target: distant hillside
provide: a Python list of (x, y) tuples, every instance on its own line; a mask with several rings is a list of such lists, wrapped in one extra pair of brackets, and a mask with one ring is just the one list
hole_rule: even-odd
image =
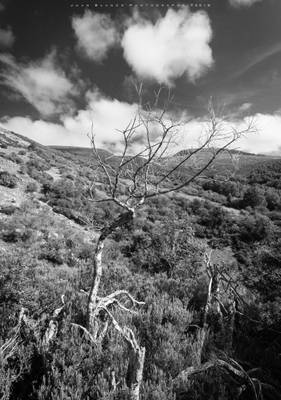
[[(219, 154), (209, 170), (213, 173), (223, 174), (235, 169), (236, 173), (243, 176), (248, 174), (253, 169), (265, 163), (281, 160), (281, 156), (277, 156), (260, 154), (254, 154), (237, 150), (225, 150)], [(212, 157), (213, 153), (216, 149), (203, 149), (196, 156), (197, 164), (202, 164)], [(169, 163), (177, 162), (182, 159), (190, 153), (197, 149), (186, 149), (177, 153), (172, 157), (170, 158)], [(189, 169), (193, 167), (192, 163), (187, 164), (182, 168)]]
[[(5, 129), (0, 126), (0, 147), (11, 146), (23, 147), (27, 147), (31, 144), (36, 142), (26, 137), (16, 133), (9, 131)], [(38, 143), (37, 144), (38, 146), (42, 146)]]
[[(276, 160), (281, 161), (281, 156), (275, 155), (254, 154), (234, 149), (233, 150), (225, 151), (219, 155), (209, 170), (209, 174), (220, 174), (227, 173), (235, 169), (237, 174), (245, 176), (249, 174), (258, 167), (260, 167), (269, 162), (274, 164)], [(87, 164), (92, 163), (94, 159), (92, 149), (87, 147), (61, 146), (44, 146), (34, 141), (16, 133), (8, 131), (0, 127), (0, 147), (4, 148), (5, 146), (14, 147), (27, 147), (32, 144), (45, 151), (46, 154), (55, 152), (63, 158), (65, 157), (70, 161), (79, 163), (80, 161)], [(195, 167), (206, 162), (212, 155), (213, 149), (202, 149), (196, 157), (196, 161), (192, 163), (185, 163), (180, 169), (180, 174), (185, 174), (193, 171)], [(174, 155), (163, 159), (161, 163), (164, 169), (169, 168), (195, 149), (185, 149), (178, 152)], [(118, 164), (120, 159), (118, 155), (113, 154), (107, 150), (103, 149), (98, 149), (100, 155), (105, 158), (108, 158), (113, 167)], [(141, 163), (141, 158), (139, 158)]]
[[(92, 148), (84, 147), (64, 146), (48, 146), (49, 148), (61, 151), (61, 152), (68, 153), (79, 156), (79, 157), (88, 158), (93, 156), (93, 152)], [(100, 155), (104, 157), (109, 157), (113, 155), (112, 153), (106, 150), (102, 149), (98, 149)]]
[[(191, 148), (189, 149), (185, 149), (180, 151), (175, 154), (175, 156), (185, 156), (192, 152), (196, 150), (196, 148)], [(241, 151), (241, 150), (230, 149), (232, 150), (227, 150), (228, 152), (232, 154), (245, 155), (253, 155), (253, 153)], [(216, 149), (214, 148), (207, 149), (207, 148), (200, 151), (208, 153), (211, 151), (212, 151)], [(259, 156), (259, 154), (256, 155)]]
[[(253, 154), (251, 153), (233, 149), (234, 150), (227, 150), (221, 153), (220, 154), (211, 169), (219, 173), (226, 168), (226, 171), (233, 168), (235, 163), (238, 172), (243, 175), (247, 174), (252, 168), (262, 164), (265, 162), (277, 160), (281, 160), (281, 156), (275, 155)], [(66, 146), (49, 146), (49, 148), (57, 150), (64, 153), (69, 153), (80, 158), (81, 159), (88, 160), (93, 156), (93, 152), (91, 148)], [(176, 162), (188, 154), (196, 149), (185, 149), (178, 152), (174, 155), (163, 159), (163, 167), (169, 167), (170, 164)], [(200, 163), (205, 161), (212, 156), (212, 151), (215, 149), (203, 149), (197, 157)], [(106, 158), (110, 157), (113, 164), (119, 161), (119, 157), (104, 149), (98, 149), (100, 155)], [(189, 163), (181, 168), (183, 169), (191, 167)]]

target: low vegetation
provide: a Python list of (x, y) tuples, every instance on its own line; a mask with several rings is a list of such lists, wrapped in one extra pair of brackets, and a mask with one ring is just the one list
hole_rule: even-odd
[(7, 171), (0, 171), (0, 185), (1, 185), (5, 187), (12, 188), (16, 187), (17, 183), (17, 179), (15, 175), (10, 173)]
[[(23, 180), (22, 190), (28, 198), (19, 205), (2, 204), (0, 211), (0, 398), (7, 400), (47, 400), (81, 399), (106, 400), (131, 399), (154, 400), (212, 399), (225, 400), (280, 399), (281, 367), (280, 357), (281, 339), (280, 266), (281, 193), (277, 181), (281, 179), (280, 160), (265, 161), (259, 168), (244, 170), (248, 154), (242, 154), (243, 168), (234, 176), (219, 176), (220, 161), (214, 163), (213, 170), (202, 179), (195, 179), (186, 189), (185, 182), (190, 167), (179, 168), (175, 177), (168, 176), (161, 196), (154, 191), (146, 191), (146, 182), (141, 173), (137, 186), (128, 190), (128, 177), (119, 172), (117, 184), (110, 187), (108, 173), (112, 183), (120, 158), (107, 160), (107, 155), (96, 152), (95, 158), (77, 150), (69, 157), (65, 150), (48, 149), (34, 144), (15, 152), (22, 162), (13, 161), (19, 172), (0, 171), (0, 189), (13, 190)], [(187, 152), (161, 161), (161, 170), (152, 171), (152, 180), (167, 175), (173, 165), (191, 153)], [(48, 173), (53, 166), (60, 176), (55, 179)], [(145, 171), (143, 158), (137, 165)], [(176, 192), (165, 190), (176, 186), (180, 189)], [(140, 205), (141, 194), (145, 200)]]

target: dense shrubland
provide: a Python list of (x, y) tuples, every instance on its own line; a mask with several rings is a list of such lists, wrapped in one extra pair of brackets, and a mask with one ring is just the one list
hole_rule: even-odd
[[(119, 326), (131, 329), (140, 345), (146, 349), (141, 391), (141, 400), (226, 399), (278, 399), (281, 387), (280, 350), (281, 345), (280, 260), (280, 188), (277, 184), (280, 174), (280, 168), (271, 165), (256, 169), (247, 175), (217, 179), (211, 177), (196, 181), (191, 189), (199, 198), (185, 197), (186, 192), (150, 197), (138, 211), (134, 219), (114, 230), (105, 242), (103, 257), (103, 273), (99, 289), (99, 300), (123, 288), (140, 303), (132, 308), (129, 300), (121, 307), (111, 307), (112, 321), (118, 321)], [(87, 324), (87, 295), (92, 277), (92, 268), (95, 261), (94, 247), (102, 227), (115, 221), (121, 211), (117, 204), (98, 202), (106, 193), (106, 175), (96, 169), (88, 159), (72, 155), (67, 159), (58, 151), (45, 151), (33, 144), (22, 156), (31, 151), (31, 158), (18, 164), (29, 183), (24, 187), (30, 198), (19, 206), (1, 207), (0, 220), (0, 348), (0, 398), (7, 400), (89, 399), (104, 400), (130, 399), (129, 374), (130, 347), (113, 323), (109, 324), (103, 340), (92, 343)], [(222, 282), (218, 300), (211, 292), (210, 281), (219, 277)], [(46, 333), (53, 320), (57, 329), (55, 340), (46, 341)], [(17, 182), (18, 177), (4, 174), (2, 186), (8, 186), (9, 181)], [(48, 172), (54, 166), (62, 176), (54, 180)], [(105, 310), (98, 315), (101, 326), (109, 320)], [(119, 189), (121, 196), (128, 194), (125, 182), (121, 182)], [(179, 184), (186, 174), (180, 170), (174, 183)]]
[[(138, 314), (130, 316), (117, 310), (116, 318), (134, 329), (140, 342), (147, 348), (143, 380), (142, 399), (196, 398), (201, 399), (236, 399), (239, 394), (239, 385), (229, 377), (224, 377), (219, 369), (201, 374), (184, 387), (175, 388), (173, 379), (185, 369), (197, 363), (200, 335), (198, 330), (202, 323), (208, 284), (203, 255), (209, 240), (216, 238), (216, 247), (225, 246), (226, 236), (236, 255), (234, 265), (232, 259), (217, 260), (227, 267), (239, 288), (242, 298), (239, 302), (232, 347), (226, 351), (227, 333), (217, 332), (215, 319), (209, 321), (209, 335), (203, 350), (203, 361), (224, 354), (237, 360), (241, 366), (247, 370), (254, 369), (250, 376), (268, 384), (263, 389), (265, 398), (278, 398), (274, 390), (278, 390), (280, 377), (279, 359), (276, 353), (280, 345), (281, 313), (279, 288), (280, 284), (280, 260), (278, 242), (273, 225), (266, 233), (257, 234), (256, 218), (267, 218), (263, 216), (248, 215), (237, 221), (227, 222), (227, 215), (218, 220), (216, 208), (208, 208), (208, 222), (204, 213), (204, 203), (195, 212), (192, 202), (185, 212), (174, 201), (164, 201), (160, 198), (147, 205), (132, 226), (118, 230), (107, 244), (104, 261), (105, 267), (101, 290), (105, 294), (125, 287), (134, 296), (145, 303)], [(85, 298), (82, 292), (88, 285), (93, 254), (91, 244), (62, 226), (56, 226), (56, 220), (42, 212), (36, 212), (35, 205), (27, 204), (5, 220), (2, 239), (10, 245), (9, 256), (1, 255), (1, 332), (2, 344), (12, 335), (22, 306), (39, 319), (42, 330), (48, 313), (58, 306), (61, 292), (67, 297), (67, 317), (60, 322), (60, 336), (48, 351), (38, 348), (31, 332), (25, 331), (25, 337), (13, 354), (1, 363), (2, 390), (3, 398), (20, 399), (81, 399), (125, 399), (128, 394), (125, 381), (126, 371), (127, 347), (113, 328), (104, 342), (95, 346), (72, 323), (83, 324), (85, 320)], [(197, 225), (203, 229), (205, 239), (196, 238)], [(248, 389), (240, 398), (256, 398)], [(7, 236), (7, 228), (16, 230), (17, 234)], [(254, 236), (243, 233), (242, 226), (248, 232), (251, 228)], [(114, 370), (116, 387), (112, 376)], [(228, 316), (224, 316), (226, 324)]]

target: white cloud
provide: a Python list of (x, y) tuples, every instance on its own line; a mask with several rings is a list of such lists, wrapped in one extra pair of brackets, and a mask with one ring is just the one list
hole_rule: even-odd
[(4, 11), (5, 9), (5, 8), (4, 4), (0, 2), (0, 12)]
[(61, 124), (52, 123), (41, 120), (34, 121), (27, 117), (21, 117), (3, 118), (1, 124), (5, 128), (21, 134), (41, 143), (45, 145), (90, 146), (90, 141), (87, 135), (90, 131), (92, 122), (95, 136), (96, 135), (97, 146), (111, 149), (114, 143), (116, 144), (115, 150), (118, 150), (122, 136), (115, 129), (125, 129), (128, 123), (134, 116), (137, 108), (136, 104), (129, 104), (125, 102), (121, 102), (115, 99), (110, 99), (103, 97), (97, 93), (88, 93), (87, 97), (89, 101), (87, 108), (83, 110), (79, 110), (75, 116), (64, 115), (61, 119)]
[[(88, 92), (86, 96), (88, 101), (87, 107), (78, 111), (75, 115), (63, 115), (61, 118), (61, 123), (53, 123), (42, 120), (33, 120), (29, 117), (5, 117), (0, 120), (0, 124), (5, 128), (28, 137), (44, 145), (56, 145), (75, 146), (90, 147), (90, 140), (87, 134), (91, 132), (91, 126), (93, 123), (93, 131), (97, 146), (118, 153), (122, 152), (123, 136), (119, 131), (124, 130), (136, 115), (139, 105), (135, 103), (131, 104), (114, 99), (107, 98), (96, 92)], [(132, 144), (128, 151), (132, 153), (137, 150), (140, 151), (140, 147), (143, 143), (146, 136), (144, 129), (138, 128)], [(152, 139), (156, 139), (158, 132), (156, 128), (151, 123), (151, 135)]]
[(257, 133), (253, 135), (248, 135), (240, 140), (240, 146), (244, 149), (242, 150), (258, 153), (264, 153), (273, 152), (277, 150), (281, 145), (281, 115), (275, 115), (256, 113), (253, 117), (257, 131)]
[(72, 138), (63, 125), (53, 123), (40, 120), (33, 120), (29, 117), (16, 117), (8, 118), (6, 117), (0, 122), (2, 127), (9, 130), (27, 137), (40, 143), (46, 145), (56, 144), (69, 145), (77, 145), (78, 142), (73, 141)]
[(235, 7), (242, 7), (244, 6), (249, 7), (255, 3), (260, 2), (258, 1), (263, 1), (261, 0), (229, 0), (230, 4), (231, 5)]
[[(274, 152), (279, 148), (281, 148), (281, 115), (274, 115), (257, 113), (256, 115), (249, 116), (233, 121), (228, 121), (223, 124), (225, 132), (230, 132), (234, 127), (237, 131), (241, 131), (247, 127), (250, 120), (252, 120), (256, 129), (255, 133), (249, 133), (245, 135), (233, 144), (232, 148), (237, 148), (244, 151), (255, 153), (269, 153)], [(186, 148), (198, 145), (198, 138), (202, 136), (203, 130), (206, 125), (199, 119), (192, 121), (185, 126), (183, 143), (182, 146)], [(223, 144), (223, 141), (217, 143), (218, 146)]]
[(137, 105), (119, 101), (115, 99), (106, 98), (96, 93), (88, 93), (89, 104), (85, 110), (79, 110), (75, 118), (68, 116), (62, 118), (65, 129), (70, 132), (76, 133), (81, 132), (80, 137), (83, 141), (84, 145), (89, 145), (89, 139), (86, 134), (90, 131), (91, 123), (93, 123), (93, 133), (96, 135), (97, 145), (104, 147), (117, 145), (115, 150), (119, 151), (119, 146), (122, 136), (117, 131), (117, 129), (121, 130), (126, 128), (130, 120), (132, 120), (137, 110)]
[[(2, 118), (0, 122), (3, 127), (28, 137), (45, 145), (83, 146), (90, 147), (90, 141), (87, 135), (90, 131), (92, 122), (97, 146), (111, 151), (120, 152), (122, 140), (122, 135), (116, 131), (121, 130), (125, 128), (135, 115), (137, 108), (137, 104), (130, 104), (125, 102), (121, 102), (116, 99), (107, 98), (97, 92), (88, 92), (86, 97), (88, 101), (87, 107), (78, 111), (74, 116), (64, 114), (61, 118), (61, 123), (53, 123), (42, 120), (43, 119), (33, 120), (28, 117), (8, 117)], [(252, 116), (229, 121), (224, 124), (225, 130), (231, 131), (232, 126), (238, 130), (247, 124), (248, 118), (253, 118), (258, 133), (252, 133), (247, 135), (234, 144), (234, 148), (255, 153), (269, 153), (276, 152), (281, 146), (281, 115), (276, 114), (272, 115), (259, 113)], [(194, 119), (182, 126), (181, 135), (177, 138), (179, 144), (177, 150), (184, 148), (196, 147), (203, 136), (204, 128), (206, 128), (206, 122), (201, 119)], [(134, 150), (138, 149), (141, 141), (138, 137), (138, 141), (134, 145)], [(221, 141), (213, 145), (222, 145)]]
[[(0, 28), (0, 48), (10, 48), (14, 44), (15, 38), (11, 28), (7, 27), (9, 28), (5, 29)], [(1, 2), (0, 4), (0, 12), (1, 10)]]
[(158, 19), (155, 24), (149, 21), (142, 19), (138, 16), (132, 21), (123, 36), (122, 43), (125, 58), (137, 75), (143, 78), (151, 78), (160, 83), (171, 85), (175, 79), (185, 74), (192, 82), (201, 76), (212, 66), (213, 62), (212, 52), (210, 47), (210, 43), (212, 36), (212, 31), (207, 13), (200, 11), (193, 13), (189, 11), (188, 7), (183, 7), (177, 11), (169, 9), (164, 17)]
[(72, 26), (75, 32), (78, 42), (78, 47), (88, 58), (98, 62), (100, 62), (105, 59), (110, 48), (114, 46), (118, 41), (119, 36), (113, 22), (109, 16), (105, 14), (95, 13), (88, 11), (81, 17), (73, 17), (72, 22)]
[(41, 60), (24, 64), (19, 63), (10, 55), (4, 54), (0, 55), (0, 62), (5, 66), (4, 70), (0, 75), (1, 82), (15, 91), (20, 94), (44, 116), (56, 114), (69, 109), (70, 105), (69, 96), (76, 93), (74, 86), (68, 79), (65, 74), (56, 63), (55, 58), (55, 53), (53, 52)]

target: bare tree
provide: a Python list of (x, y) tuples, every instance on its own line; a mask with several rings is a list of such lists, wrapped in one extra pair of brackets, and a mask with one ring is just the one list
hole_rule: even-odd
[[(99, 297), (99, 288), (103, 270), (102, 259), (105, 241), (115, 230), (131, 223), (135, 217), (137, 209), (143, 205), (148, 199), (177, 191), (189, 185), (204, 174), (220, 154), (245, 134), (254, 131), (253, 121), (249, 121), (246, 127), (239, 130), (232, 128), (226, 130), (226, 125), (222, 116), (217, 116), (211, 103), (208, 108), (208, 116), (206, 120), (204, 134), (200, 144), (197, 148), (189, 150), (181, 157), (176, 159), (174, 163), (167, 157), (178, 136), (185, 126), (185, 121), (176, 121), (168, 110), (172, 100), (170, 94), (165, 102), (160, 106), (161, 89), (157, 92), (153, 103), (142, 103), (142, 85), (138, 90), (140, 102), (135, 116), (122, 131), (118, 131), (122, 136), (122, 151), (119, 157), (107, 157), (101, 154), (97, 147), (93, 126), (89, 136), (91, 141), (97, 169), (102, 171), (106, 179), (106, 197), (97, 200), (92, 196), (94, 202), (112, 202), (120, 208), (121, 214), (109, 225), (102, 228), (96, 244), (90, 289), (88, 293), (87, 318), (88, 323), (87, 330), (93, 340), (102, 340), (110, 322), (120, 332), (129, 345), (131, 355), (129, 364), (128, 381), (132, 400), (138, 400), (144, 362), (145, 349), (140, 347), (133, 331), (127, 327), (120, 327), (111, 312), (114, 307), (129, 313), (135, 313), (134, 306), (142, 304), (131, 296), (127, 291), (121, 290), (104, 297)], [(173, 186), (171, 180), (185, 165), (191, 166), (191, 172)], [(210, 302), (213, 297), (215, 275), (210, 277)], [(107, 322), (101, 322), (100, 316), (104, 312), (108, 317)], [(200, 160), (201, 153), (208, 148), (208, 156)], [(127, 188), (124, 194), (124, 184)], [(209, 307), (208, 301), (206, 307)]]
[[(257, 379), (251, 377), (251, 373), (256, 369), (251, 369), (247, 371), (236, 361), (229, 355), (232, 343), (236, 311), (236, 302), (242, 299), (238, 292), (237, 285), (224, 266), (220, 267), (211, 261), (212, 251), (209, 252), (205, 252), (204, 257), (205, 270), (209, 279), (206, 300), (203, 317), (203, 322), (201, 327), (197, 326), (198, 330), (197, 336), (198, 344), (196, 358), (196, 362), (191, 366), (180, 372), (173, 380), (175, 390), (180, 390), (183, 388), (187, 388), (193, 379), (212, 370), (218, 371), (220, 375), (234, 382), (237, 386), (240, 394), (248, 389), (256, 400), (263, 398), (263, 389), (269, 389), (276, 395), (276, 390), (272, 386)], [(213, 354), (205, 363), (202, 356), (207, 340), (210, 327), (211, 316), (214, 324), (214, 314), (219, 324), (219, 333), (224, 335), (224, 351), (220, 351), (220, 359)]]

